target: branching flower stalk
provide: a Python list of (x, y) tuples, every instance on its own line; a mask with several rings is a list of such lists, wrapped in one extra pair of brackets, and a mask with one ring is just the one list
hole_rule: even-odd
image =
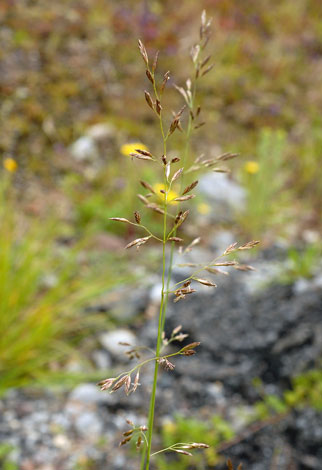
[[(158, 166), (163, 176), (163, 184), (154, 186), (146, 181), (141, 181), (141, 186), (149, 192), (137, 196), (146, 209), (154, 211), (163, 217), (163, 232), (162, 237), (154, 234), (146, 225), (142, 224), (142, 218), (139, 211), (134, 211), (134, 221), (121, 217), (110, 218), (114, 221), (131, 225), (143, 231), (145, 236), (137, 238), (126, 245), (126, 250), (134, 247), (139, 248), (152, 240), (162, 245), (162, 281), (160, 307), (158, 319), (158, 330), (155, 351), (146, 346), (132, 346), (127, 343), (121, 343), (129, 349), (125, 352), (129, 359), (136, 359), (140, 361), (129, 370), (121, 373), (115, 377), (105, 379), (99, 383), (101, 390), (112, 393), (122, 389), (128, 395), (138, 390), (141, 371), (148, 363), (154, 363), (154, 371), (147, 424), (139, 426), (128, 420), (131, 429), (124, 432), (120, 445), (124, 445), (136, 438), (136, 448), (141, 451), (141, 470), (150, 470), (150, 458), (164, 452), (174, 452), (191, 457), (193, 449), (205, 449), (209, 445), (202, 443), (175, 443), (168, 447), (152, 452), (155, 404), (159, 367), (171, 372), (175, 367), (171, 359), (180, 356), (194, 356), (199, 342), (190, 343), (174, 352), (166, 353), (162, 352), (173, 342), (181, 342), (189, 336), (182, 332), (182, 326), (178, 325), (172, 332), (170, 338), (165, 337), (164, 329), (169, 294), (174, 294), (174, 302), (180, 301), (197, 291), (193, 286), (199, 284), (209, 287), (218, 287), (210, 278), (199, 277), (200, 273), (205, 272), (210, 275), (229, 274), (219, 268), (223, 266), (230, 267), (244, 271), (251, 270), (251, 266), (241, 265), (236, 261), (221, 259), (238, 251), (250, 249), (258, 244), (256, 240), (240, 246), (235, 243), (231, 245), (219, 256), (204, 264), (186, 263), (178, 266), (192, 268), (192, 274), (170, 287), (173, 264), (174, 247), (179, 243), (182, 253), (190, 252), (200, 241), (199, 237), (195, 239), (183, 249), (184, 240), (176, 234), (188, 217), (190, 210), (180, 207), (196, 196), (192, 192), (199, 182), (195, 180), (186, 185), (184, 176), (197, 170), (207, 171), (226, 172), (221, 163), (237, 156), (237, 154), (226, 153), (210, 160), (200, 156), (188, 167), (192, 130), (200, 127), (205, 123), (200, 121), (200, 107), (195, 106), (197, 80), (211, 70), (212, 65), (208, 65), (211, 56), (203, 58), (202, 54), (209, 40), (211, 20), (207, 20), (205, 12), (201, 16), (200, 38), (199, 43), (192, 48), (191, 55), (194, 66), (194, 77), (193, 82), (188, 78), (185, 88), (176, 87), (185, 100), (185, 105), (177, 112), (173, 112), (170, 124), (167, 128), (162, 101), (162, 97), (169, 78), (169, 72), (165, 73), (159, 85), (156, 75), (158, 56), (157, 52), (151, 65), (146, 49), (140, 40), (138, 48), (146, 66), (146, 75), (154, 91), (145, 91), (145, 100), (158, 118), (162, 140), (163, 154), (159, 157), (140, 147), (130, 154), (133, 159), (142, 160)], [(178, 156), (171, 159), (167, 156), (167, 141), (175, 131), (185, 132), (185, 147), (182, 161)], [(186, 108), (189, 112), (186, 131), (182, 128), (181, 119)], [(167, 245), (171, 247), (167, 279)], [(149, 353), (149, 357), (141, 361), (141, 353)], [(180, 186), (178, 193), (173, 189), (176, 185)], [(175, 166), (180, 162), (180, 167)]]
[[(212, 19), (207, 19), (205, 9), (201, 16), (201, 21), (199, 39), (198, 43), (191, 48), (190, 54), (193, 66), (193, 78), (186, 81), (186, 90), (182, 87), (176, 86), (177, 91), (181, 94), (189, 110), (187, 127), (185, 133), (185, 146), (183, 156), (183, 168), (186, 168), (187, 161), (189, 160), (191, 144), (191, 138), (194, 120), (199, 117), (201, 110), (201, 106), (196, 106), (195, 100), (197, 91), (198, 79), (211, 71), (215, 64), (209, 64), (212, 55), (203, 55), (211, 37), (211, 28)], [(175, 242), (172, 242), (170, 252), (167, 285), (167, 293), (165, 301), (162, 324), (162, 328), (164, 329), (165, 319), (165, 313), (167, 308), (169, 287), (172, 275)], [(184, 172), (182, 172), (180, 180), (180, 192), (182, 192), (184, 188)], [(206, 123), (202, 121), (195, 125), (196, 130)], [(173, 235), (176, 236), (176, 229), (175, 227)], [(197, 180), (193, 184), (198, 184)]]

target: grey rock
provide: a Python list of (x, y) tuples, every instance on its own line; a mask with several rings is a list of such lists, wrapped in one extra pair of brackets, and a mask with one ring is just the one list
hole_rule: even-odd
[(111, 125), (106, 123), (98, 123), (88, 128), (86, 132), (86, 135), (98, 142), (103, 141), (105, 141), (114, 137), (116, 132), (114, 126)]
[(245, 207), (246, 197), (246, 193), (243, 187), (236, 182), (228, 178), (226, 174), (210, 173), (201, 177), (199, 181), (198, 189), (203, 196), (212, 204), (213, 209), (210, 213), (217, 218), (225, 220), (230, 220), (236, 211), (243, 211)]
[(74, 142), (70, 148), (71, 154), (74, 158), (76, 160), (80, 162), (87, 161), (92, 161), (97, 159), (99, 155), (98, 149), (96, 145), (95, 141), (92, 137), (88, 136), (82, 136)]
[(127, 343), (133, 346), (136, 344), (136, 338), (134, 334), (130, 330), (126, 329), (118, 329), (103, 333), (99, 336), (99, 340), (101, 345), (112, 355), (120, 359), (124, 356), (124, 352), (126, 351), (126, 347), (123, 346), (119, 343)]
[(145, 286), (141, 288), (123, 290), (117, 302), (112, 302), (110, 305), (110, 314), (119, 322), (133, 321), (136, 316), (144, 311), (147, 305), (148, 301), (148, 290)]
[(300, 278), (296, 280), (293, 287), (294, 293), (299, 295), (313, 288), (313, 283), (309, 280), (304, 278)]
[(235, 235), (231, 232), (227, 230), (222, 230), (218, 232), (217, 231), (214, 237), (211, 241), (211, 246), (215, 249), (218, 254), (222, 254), (225, 250), (225, 249), (236, 241), (236, 239)]
[(96, 438), (102, 433), (103, 429), (103, 425), (97, 413), (89, 411), (85, 411), (78, 416), (75, 421), (75, 427), (77, 431), (80, 435), (85, 436), (92, 438)]
[(111, 368), (112, 364), (111, 358), (107, 351), (101, 350), (96, 350), (92, 353), (92, 357), (97, 369), (106, 371)]
[(91, 404), (108, 403), (110, 395), (99, 390), (98, 386), (88, 383), (86, 384), (82, 384), (78, 386), (71, 392), (69, 396), (69, 400), (83, 403), (84, 404)]

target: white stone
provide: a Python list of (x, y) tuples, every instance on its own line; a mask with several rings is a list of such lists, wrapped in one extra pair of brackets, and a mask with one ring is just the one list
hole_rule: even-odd
[(97, 147), (95, 141), (92, 137), (88, 136), (83, 136), (78, 139), (74, 142), (70, 148), (71, 153), (75, 160), (82, 162), (83, 161), (90, 160), (88, 161), (96, 160), (99, 156)]
[(121, 345), (120, 343), (128, 343), (133, 347), (136, 343), (136, 339), (134, 334), (130, 330), (124, 329), (119, 329), (103, 333), (99, 336), (99, 340), (102, 346), (109, 352), (114, 356), (121, 358), (126, 350), (126, 347)]
[(110, 401), (109, 398), (109, 394), (101, 392), (97, 385), (88, 383), (79, 385), (70, 393), (69, 398), (71, 400), (80, 402), (84, 404), (95, 404), (102, 403)]
[(70, 448), (70, 442), (66, 436), (62, 434), (58, 434), (54, 436), (53, 441), (54, 445), (59, 448), (63, 449), (67, 449)]
[(201, 177), (198, 186), (199, 191), (207, 198), (211, 201), (227, 206), (235, 210), (242, 210), (245, 208), (246, 196), (246, 191), (239, 184), (228, 178), (226, 174), (214, 173), (210, 173)]
[(75, 422), (75, 426), (79, 434), (85, 436), (92, 437), (96, 437), (100, 435), (103, 431), (103, 427), (102, 423), (99, 419), (99, 416), (95, 413), (90, 411), (86, 411), (81, 414), (76, 418)]
[(102, 370), (108, 370), (111, 366), (111, 360), (110, 355), (105, 351), (101, 350), (97, 350), (92, 353), (93, 361), (94, 361), (97, 368), (97, 369)]
[(149, 295), (150, 300), (154, 303), (160, 303), (161, 299), (161, 294), (162, 284), (163, 283), (159, 282), (152, 286)]
[(304, 293), (309, 290), (312, 289), (313, 285), (311, 281), (302, 277), (301, 277), (295, 281), (293, 288), (294, 293), (299, 295), (300, 294)]
[(92, 126), (87, 130), (86, 134), (90, 137), (96, 141), (101, 141), (114, 136), (115, 135), (115, 131), (114, 127), (106, 123), (99, 123)]

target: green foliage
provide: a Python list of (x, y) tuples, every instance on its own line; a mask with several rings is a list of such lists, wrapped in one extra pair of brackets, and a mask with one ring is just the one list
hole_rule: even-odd
[(293, 381), (293, 389), (285, 392), (284, 397), (287, 404), (292, 407), (302, 407), (308, 405), (320, 411), (322, 410), (322, 369), (315, 369), (300, 375), (296, 377)]
[[(287, 130), (288, 139), (283, 152), (285, 177), (297, 220), (306, 220), (308, 214), (320, 225), (319, 211), (322, 194), (321, 163), (322, 122), (320, 114), (321, 80), (318, 58), (322, 45), (321, 26), (322, 3), (316, 1), (286, 0), (275, 5), (272, 13), (268, 2), (225, 0), (218, 2), (181, 2), (178, 6), (168, 0), (150, 2), (148, 20), (140, 21), (142, 13), (141, 2), (123, 2), (121, 11), (117, 2), (91, 1), (91, 8), (80, 8), (73, 2), (30, 2), (21, 0), (17, 3), (6, 2), (0, 13), (1, 20), (9, 34), (2, 38), (1, 59), (6, 57), (5, 74), (1, 77), (0, 151), (5, 154), (14, 153), (23, 169), (45, 177), (75, 171), (65, 150), (94, 123), (109, 122), (116, 130), (109, 148), (103, 148), (99, 159), (103, 177), (93, 191), (100, 195), (106, 186), (112, 188), (115, 173), (111, 167), (111, 156), (119, 156), (118, 144), (145, 136), (147, 146), (152, 148), (156, 133), (146, 110), (141, 104), (141, 94), (137, 92), (141, 66), (136, 59), (135, 44), (138, 36), (149, 37), (149, 49), (166, 51), (160, 61), (162, 70), (173, 70), (178, 85), (182, 85), (186, 79), (188, 65), (183, 57), (181, 42), (172, 31), (179, 30), (179, 36), (188, 38), (199, 13), (205, 7), (216, 25), (213, 56), (216, 63), (216, 72), (205, 76), (200, 99), (203, 117), (207, 124), (200, 131), (204, 154), (215, 144), (227, 150), (232, 143), (244, 158), (258, 158), (258, 135), (263, 127)], [(254, 209), (254, 230), (259, 232), (280, 223), (277, 207), (279, 200), (274, 197), (273, 205), (265, 208), (264, 226), (258, 218), (258, 207)], [(92, 217), (96, 206), (98, 211), (99, 224), (106, 226), (100, 200), (93, 200), (80, 209), (80, 224)], [(169, 105), (175, 110), (179, 99), (174, 92), (169, 94)], [(115, 158), (119, 175), (126, 165), (123, 158)], [(116, 188), (113, 199), (109, 198), (109, 207), (114, 206), (120, 191)], [(122, 202), (132, 210), (133, 198), (127, 196)], [(42, 67), (34, 68), (34, 55), (41, 57)], [(275, 185), (275, 178), (269, 179), (270, 172), (265, 178), (266, 186)], [(183, 151), (179, 138), (176, 153)], [(122, 96), (126, 96), (126, 106), (122, 105)], [(193, 145), (191, 157), (197, 156)], [(248, 229), (248, 218), (242, 225)]]
[(228, 422), (216, 415), (207, 420), (201, 420), (194, 418), (188, 418), (177, 415), (173, 421), (164, 424), (161, 430), (162, 447), (167, 447), (176, 442), (202, 442), (207, 443), (210, 447), (203, 452), (195, 453), (193, 462), (186, 456), (175, 455), (172, 453), (168, 455), (161, 455), (156, 457), (156, 459), (159, 470), (184, 470), (191, 469), (202, 470), (207, 465), (211, 466), (217, 464), (219, 458), (214, 448), (220, 443), (234, 437), (234, 432)]
[[(108, 219), (111, 217), (116, 217), (121, 213), (127, 218), (132, 219), (134, 210), (140, 210), (143, 206), (136, 195), (144, 191), (142, 187), (135, 176), (137, 168), (137, 162), (131, 161), (130, 157), (119, 154), (117, 159), (110, 162), (109, 171), (100, 173), (90, 183), (78, 175), (66, 175), (63, 184), (63, 190), (73, 203), (74, 209), (74, 221), (76, 229), (92, 233), (108, 231), (117, 235), (129, 235), (128, 227), (124, 225), (116, 224)], [(156, 213), (150, 210), (145, 212), (144, 217), (144, 223), (148, 224), (156, 233), (162, 233), (162, 223)], [(140, 167), (142, 167), (142, 179), (151, 181), (154, 184), (158, 183), (157, 175), (151, 171), (150, 165), (140, 162)], [(123, 165), (123, 169), (122, 176), (117, 174)]]
[(18, 470), (18, 465), (11, 460), (10, 456), (11, 452), (15, 449), (9, 444), (5, 443), (0, 443), (0, 465), (2, 470)]
[(302, 251), (293, 247), (288, 250), (288, 267), (285, 273), (283, 273), (281, 280), (286, 283), (291, 283), (295, 280), (299, 278), (310, 278), (314, 275), (314, 270), (321, 261), (322, 251), (322, 247), (320, 243), (313, 243), (307, 245)]
[[(266, 395), (262, 393), (263, 398), (255, 404), (255, 413), (252, 417), (252, 419), (258, 420), (264, 420), (273, 415), (280, 414), (284, 414), (295, 408), (311, 407), (319, 411), (322, 410), (322, 369), (314, 369), (297, 376), (292, 381), (292, 388), (284, 392), (282, 398), (275, 395)], [(257, 378), (255, 385), (259, 390), (262, 389), (261, 381)]]
[(65, 247), (56, 242), (62, 226), (54, 216), (48, 216), (45, 220), (25, 219), (20, 212), (18, 202), (13, 198), (9, 187), (0, 187), (0, 332), (0, 372), (1, 378), (0, 393), (8, 387), (23, 385), (48, 374), (50, 365), (56, 365), (76, 354), (71, 346), (80, 341), (86, 331), (98, 324), (98, 319), (95, 315), (87, 316), (81, 311), (89, 300), (110, 287), (120, 279), (108, 266), (103, 276), (85, 260), (81, 261), (81, 246)]
[(280, 398), (275, 395), (266, 395), (263, 399), (255, 404), (255, 415), (256, 419), (264, 420), (268, 418), (273, 414), (282, 414), (288, 412), (288, 407), (284, 400)]
[(261, 131), (257, 147), (255, 152), (257, 156), (257, 162), (247, 162), (244, 168), (245, 172), (244, 177), (244, 181), (248, 192), (246, 212), (242, 221), (245, 225), (246, 230), (256, 238), (263, 234), (271, 225), (281, 225), (285, 220), (285, 209), (287, 200), (287, 196), (284, 190), (285, 178), (283, 167), (285, 161), (286, 135), (282, 130), (275, 131), (266, 128)]
[(89, 457), (85, 456), (81, 456), (83, 457), (80, 457), (76, 463), (75, 462), (74, 470), (95, 470), (98, 468), (94, 460)]

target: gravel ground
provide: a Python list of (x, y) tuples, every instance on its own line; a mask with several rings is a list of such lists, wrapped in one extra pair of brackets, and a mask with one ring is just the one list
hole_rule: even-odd
[[(280, 395), (289, 385), (292, 377), (319, 365), (322, 349), (322, 287), (312, 281), (303, 290), (293, 286), (273, 285), (264, 289), (249, 289), (252, 273), (234, 273), (230, 276), (220, 278), (218, 290), (203, 288), (188, 300), (184, 300), (176, 304), (170, 303), (166, 332), (170, 332), (178, 324), (184, 325), (183, 330), (190, 335), (186, 342), (202, 341), (196, 356), (174, 359), (176, 367), (173, 372), (162, 372), (157, 397), (157, 422), (169, 418), (177, 411), (187, 416), (206, 417), (217, 412), (229, 419), (239, 437), (222, 451), (222, 455), (231, 457), (236, 463), (243, 462), (246, 470), (305, 470), (322, 468), (322, 413), (308, 408), (294, 411), (282, 420), (244, 429), (234, 412), (240, 405), (249, 407), (260, 397), (253, 383), (254, 378), (260, 378), (265, 392)], [(148, 367), (140, 380), (142, 385), (135, 394), (125, 398), (123, 390), (111, 395), (98, 391), (95, 384), (81, 384), (73, 390), (57, 391), (28, 389), (10, 391), (0, 402), (0, 443), (9, 443), (12, 447), (10, 458), (22, 470), (105, 470), (138, 469), (136, 457), (130, 457), (126, 450), (118, 447), (121, 432), (127, 429), (125, 418), (145, 425), (145, 413), (151, 381), (151, 374)], [(146, 304), (147, 320), (134, 322), (136, 326), (132, 331), (121, 329), (114, 333), (114, 342), (126, 334), (132, 336), (138, 344), (147, 344), (152, 346), (156, 331), (156, 322), (152, 312), (157, 309), (152, 296), (143, 291), (138, 300), (138, 309), (142, 312), (142, 298)], [(106, 364), (118, 362), (108, 349), (109, 340), (108, 332), (100, 336), (101, 350), (96, 356), (103, 363), (102, 354), (109, 356)], [(115, 366), (127, 367), (122, 359)]]

